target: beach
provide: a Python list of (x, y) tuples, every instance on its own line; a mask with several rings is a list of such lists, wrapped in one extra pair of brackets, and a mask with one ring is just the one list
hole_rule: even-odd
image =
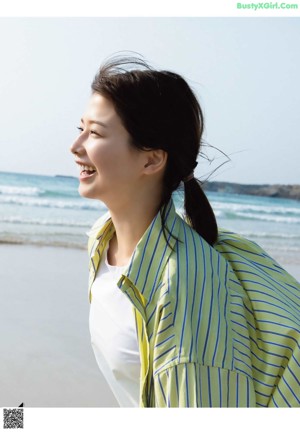
[[(0, 406), (18, 406), (22, 403), (29, 407), (117, 407), (118, 404), (99, 369), (90, 343), (89, 322), (87, 233), (97, 219), (108, 210), (102, 202), (81, 197), (78, 192), (78, 179), (55, 176), (0, 172), (0, 280), (1, 300), (0, 321), (2, 332), (0, 370)], [(209, 192), (209, 198), (220, 227), (234, 231), (257, 243), (295, 277), (300, 281), (300, 202), (294, 200), (235, 194), (224, 192)], [(182, 211), (183, 199), (182, 194), (175, 192), (173, 198), (178, 214)]]
[(96, 363), (90, 342), (88, 323), (89, 304), (88, 299), (88, 263), (86, 251), (68, 248), (41, 247), (26, 245), (0, 245), (0, 256), (1, 304), (0, 317), (2, 334), (0, 348), (0, 407), (16, 407), (22, 403), (28, 407), (117, 407), (118, 405)]
[[(1, 352), (0, 383), (0, 405), (10, 407), (18, 406), (22, 403), (28, 407), (118, 407), (117, 403), (98, 367), (91, 347), (88, 323), (89, 308), (88, 295), (88, 258), (86, 250), (58, 247), (1, 244), (0, 249), (1, 310), (0, 315), (2, 338), (0, 348)], [(300, 266), (285, 264), (284, 268), (299, 281), (300, 279)]]

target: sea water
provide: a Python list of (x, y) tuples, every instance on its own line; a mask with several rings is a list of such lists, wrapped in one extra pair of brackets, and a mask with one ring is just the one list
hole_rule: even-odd
[[(106, 206), (99, 201), (81, 197), (78, 192), (79, 180), (73, 177), (51, 176), (0, 172), (0, 243), (14, 243), (59, 246), (85, 249), (87, 245), (87, 232), (98, 218), (107, 211)], [(207, 196), (215, 213), (218, 225), (240, 234), (257, 243), (282, 264), (300, 264), (300, 202), (295, 200), (212, 192), (206, 192)], [(183, 212), (183, 200), (182, 193), (176, 192), (173, 196), (175, 207), (179, 214)]]

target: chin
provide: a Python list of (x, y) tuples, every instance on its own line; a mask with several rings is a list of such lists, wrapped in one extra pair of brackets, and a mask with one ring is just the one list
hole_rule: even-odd
[(92, 188), (86, 187), (86, 185), (82, 185), (80, 184), (78, 188), (78, 191), (79, 195), (85, 198), (92, 199), (101, 200), (100, 195), (99, 197), (99, 192), (97, 192)]
[(78, 190), (80, 196), (85, 197), (83, 198), (88, 198), (92, 199), (96, 197), (94, 195), (93, 192), (94, 191), (88, 190), (88, 188), (84, 187), (83, 188), (80, 184)]

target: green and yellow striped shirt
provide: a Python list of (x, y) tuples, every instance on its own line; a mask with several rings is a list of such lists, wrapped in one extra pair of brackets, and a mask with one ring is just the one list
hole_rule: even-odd
[[(217, 243), (212, 247), (177, 213), (172, 198), (168, 203), (166, 224), (169, 230), (180, 242), (169, 235), (168, 239), (175, 251), (170, 250), (163, 236), (160, 212), (154, 218), (135, 248), (130, 263), (116, 284), (132, 303), (136, 324), (141, 362), (140, 407), (300, 407), (300, 284), (290, 275), (257, 244), (229, 231), (220, 229)], [(91, 290), (104, 248), (114, 234), (114, 227), (108, 211), (104, 216), (98, 219), (89, 233), (88, 250), (90, 259), (89, 270), (89, 300), (92, 301)]]

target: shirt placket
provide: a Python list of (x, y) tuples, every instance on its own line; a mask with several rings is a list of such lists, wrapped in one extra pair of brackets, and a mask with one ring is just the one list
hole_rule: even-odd
[(99, 266), (100, 258), (106, 246), (107, 242), (109, 242), (112, 236), (113, 236), (114, 230), (112, 226), (111, 225), (106, 233), (105, 231), (105, 235), (100, 236), (99, 238), (95, 240), (91, 253), (89, 265), (89, 302), (91, 303), (92, 299), (91, 288), (96, 276), (97, 270)]
[(132, 282), (124, 275), (122, 275), (118, 283), (119, 288), (125, 293), (125, 292), (134, 306), (134, 310), (137, 328), (137, 335), (139, 347), (141, 364), (140, 387), (140, 407), (145, 407), (149, 406), (147, 386), (149, 370), (149, 340), (147, 332), (146, 324), (146, 320), (145, 307), (146, 300)]

